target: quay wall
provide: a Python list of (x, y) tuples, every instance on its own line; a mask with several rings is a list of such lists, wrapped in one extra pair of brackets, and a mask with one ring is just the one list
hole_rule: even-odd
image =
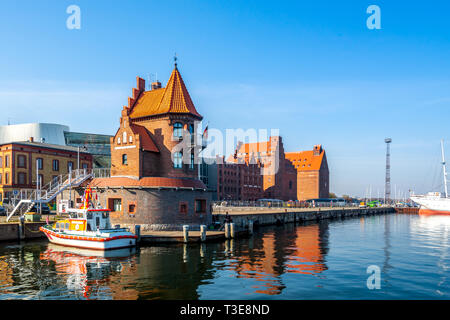
[[(19, 229), (19, 223), (0, 223), (0, 241), (11, 241), (20, 240)], [(25, 224), (24, 232), (25, 230), (24, 239), (23, 240), (40, 238), (44, 238), (45, 236), (43, 232), (39, 231), (39, 227), (45, 225), (45, 222), (29, 222)]]
[(395, 213), (394, 208), (388, 207), (383, 208), (313, 208), (293, 210), (293, 209), (286, 210), (274, 209), (273, 211), (265, 210), (260, 212), (256, 211), (243, 210), (228, 208), (219, 212), (213, 212), (213, 220), (222, 223), (224, 223), (227, 211), (233, 222), (238, 228), (246, 228), (252, 219), (254, 226), (261, 225), (273, 225), (293, 222), (314, 221), (325, 219), (331, 219), (363, 216), (380, 214)]

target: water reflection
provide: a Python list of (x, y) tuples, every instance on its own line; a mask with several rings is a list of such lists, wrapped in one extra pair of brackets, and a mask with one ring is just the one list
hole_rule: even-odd
[[(327, 269), (325, 257), (328, 250), (328, 223), (325, 221), (317, 224), (301, 225), (286, 225), (282, 228), (271, 229), (272, 231), (263, 233), (262, 237), (256, 237), (251, 239), (251, 248), (248, 242), (242, 244), (235, 256), (234, 260), (230, 262), (231, 269), (236, 272), (238, 278), (254, 279), (257, 283), (251, 287), (255, 290), (247, 293), (260, 293), (268, 295), (280, 295), (286, 286), (283, 282), (282, 275), (288, 273), (292, 273), (308, 275), (317, 275)], [(225, 246), (226, 250), (228, 246), (226, 242)]]
[(129, 257), (136, 253), (136, 248), (130, 248), (107, 251), (99, 251), (65, 247), (52, 244), (49, 244), (47, 248), (40, 256), (40, 260), (54, 266), (57, 276), (65, 279), (66, 287), (72, 296), (77, 297), (81, 296), (87, 299), (94, 298), (131, 299), (136, 299), (138, 296), (136, 289), (124, 289), (119, 282), (113, 280), (120, 279), (119, 275), (121, 276), (134, 273), (135, 269), (134, 265), (130, 263)]
[[(291, 299), (356, 298), (409, 298), (448, 297), (450, 263), (449, 248), (450, 217), (420, 217), (395, 214), (337, 221), (325, 221), (303, 224), (287, 224), (276, 227), (259, 227), (252, 237), (202, 244), (156, 245), (130, 249), (101, 252), (57, 246), (44, 241), (0, 245), (0, 299), (117, 299), (124, 300), (155, 299), (192, 299), (287, 298)], [(376, 292), (368, 290), (366, 268), (371, 264), (382, 266), (383, 290)]]

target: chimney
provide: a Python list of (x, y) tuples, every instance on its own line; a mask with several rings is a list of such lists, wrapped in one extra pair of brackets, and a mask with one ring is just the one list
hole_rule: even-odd
[(322, 151), (322, 146), (320, 145), (315, 145), (313, 150), (313, 154), (316, 156), (320, 155)]
[(161, 87), (161, 83), (158, 81), (153, 82), (151, 85), (151, 89), (153, 90), (162, 88)]

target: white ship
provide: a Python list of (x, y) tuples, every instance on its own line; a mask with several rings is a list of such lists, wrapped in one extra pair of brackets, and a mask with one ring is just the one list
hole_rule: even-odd
[(448, 197), (447, 182), (447, 176), (445, 159), (443, 141), (441, 141), (442, 161), (444, 182), (444, 186), (445, 194), (443, 195), (439, 192), (430, 192), (425, 195), (411, 195), (410, 198), (411, 200), (420, 205), (419, 214), (424, 215), (450, 215), (450, 198)]

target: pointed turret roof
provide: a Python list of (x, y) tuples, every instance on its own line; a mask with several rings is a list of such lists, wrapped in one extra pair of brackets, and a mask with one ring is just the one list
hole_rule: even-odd
[(166, 87), (149, 91), (142, 92), (130, 111), (130, 118), (136, 118), (169, 113), (191, 114), (201, 119), (203, 118), (197, 111), (187, 90), (177, 66), (175, 66)]

